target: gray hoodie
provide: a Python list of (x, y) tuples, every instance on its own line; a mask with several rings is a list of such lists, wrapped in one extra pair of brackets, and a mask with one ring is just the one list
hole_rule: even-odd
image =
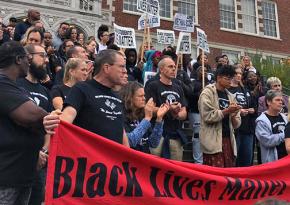
[[(277, 146), (281, 143), (284, 142), (285, 135), (284, 133), (284, 129), (281, 133), (275, 134), (273, 134), (272, 129), (271, 123), (267, 116), (266, 116), (264, 112), (256, 119), (256, 127), (255, 132), (256, 136), (259, 141), (261, 150), (261, 157), (262, 163), (265, 163), (274, 161), (278, 160), (278, 155), (276, 147)], [(280, 114), (283, 118), (285, 122), (286, 125), (288, 121), (287, 118), (284, 114), (280, 113)]]

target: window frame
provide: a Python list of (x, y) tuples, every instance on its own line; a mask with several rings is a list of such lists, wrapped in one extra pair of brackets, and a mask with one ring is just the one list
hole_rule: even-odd
[[(195, 2), (193, 3), (189, 3), (190, 4), (194, 4), (195, 6), (195, 11), (194, 12), (195, 16), (194, 17), (195, 25), (199, 25), (198, 22), (198, 4), (197, 0), (192, 0)], [(181, 0), (177, 2), (180, 3), (185, 3), (185, 4), (189, 2), (186, 2), (186, 0)], [(179, 10), (179, 6), (178, 4), (178, 8)], [(178, 10), (177, 12), (179, 12)]]
[[(170, 1), (170, 16), (169, 18), (167, 17), (160, 16), (160, 19), (163, 20), (169, 21), (173, 21), (173, 2), (172, 0), (168, 0)], [(122, 12), (125, 13), (130, 14), (137, 15), (139, 16), (143, 14), (143, 13), (138, 11), (137, 9), (137, 11), (133, 11), (125, 10), (124, 7), (125, 1), (123, 1), (123, 7)], [(137, 5), (137, 0), (136, 1), (136, 7)]]
[[(278, 11), (277, 7), (277, 3), (273, 1), (266, 0), (262, 0), (261, 3), (261, 4), (265, 3), (269, 3), (274, 4), (275, 13), (276, 21), (275, 20), (276, 32), (277, 36), (273, 36), (267, 35), (265, 33), (264, 15), (262, 12), (263, 20), (264, 36), (270, 38), (280, 39), (279, 21)], [(263, 9), (263, 6), (262, 7)]]
[[(256, 27), (256, 31), (255, 33), (249, 32), (244, 30), (244, 26), (243, 26), (242, 30), (243, 34), (256, 35), (260, 36), (260, 31), (259, 20), (258, 7), (257, 0), (253, 0), (255, 1), (255, 19)], [(242, 17), (242, 24), (244, 25), (243, 20), (243, 16), (245, 15), (247, 15), (242, 12), (241, 13)], [(242, 7), (242, 3), (241, 1), (241, 5)], [(248, 14), (247, 16), (249, 16)]]
[[(235, 29), (233, 29), (221, 27), (221, 23), (220, 26), (220, 30), (231, 31), (238, 31), (238, 17), (237, 6), (237, 2), (236, 0), (232, 0), (234, 1), (234, 6), (235, 10), (234, 8), (235, 16), (234, 14), (235, 18), (234, 17), (235, 23), (234, 21), (235, 25)], [(219, 11), (220, 19), (221, 21), (221, 11), (219, 6)], [(220, 6), (220, 3), (219, 4)]]

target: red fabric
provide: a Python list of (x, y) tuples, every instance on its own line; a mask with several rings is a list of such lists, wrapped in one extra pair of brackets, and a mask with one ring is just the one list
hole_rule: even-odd
[(55, 135), (52, 137), (49, 156), (46, 193), (46, 205), (98, 205), (187, 205), (191, 204), (218, 205), (248, 205), (269, 197), (290, 201), (290, 157), (275, 162), (247, 168), (222, 168), (212, 167), (162, 159), (151, 155), (138, 152), (96, 135), (75, 126), (62, 122)]

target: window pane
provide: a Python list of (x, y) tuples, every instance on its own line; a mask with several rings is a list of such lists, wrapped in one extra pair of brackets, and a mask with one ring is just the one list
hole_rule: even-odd
[(123, 5), (123, 10), (129, 11), (138, 12), (137, 9), (137, 0), (124, 0)]
[(235, 14), (235, 9), (234, 0), (221, 0), (219, 1), (220, 17), (220, 23), (222, 28), (232, 29), (234, 30), (236, 29)]
[(234, 64), (239, 62), (239, 55), (240, 53), (236, 51), (224, 50), (222, 52), (223, 55), (227, 55), (229, 60), (230, 65), (231, 64)]
[(195, 0), (182, 0), (178, 2), (178, 13), (181, 13), (188, 16), (195, 16), (195, 7), (196, 5)]
[(160, 11), (159, 13), (161, 17), (171, 18), (171, 1), (169, 0), (159, 0), (160, 7)]
[(264, 34), (268, 36), (270, 36), (277, 37), (276, 18), (275, 4), (270, 2), (262, 2), (262, 8), (264, 21)]
[[(171, 1), (169, 0), (159, 0), (160, 8), (160, 13), (159, 13), (161, 17), (171, 18)], [(123, 3), (123, 10), (127, 11), (140, 12), (137, 9), (137, 0), (124, 0)]]
[(242, 19), (243, 25), (243, 30), (247, 32), (253, 33), (257, 33), (256, 16), (256, 9), (255, 0), (241, 0)]

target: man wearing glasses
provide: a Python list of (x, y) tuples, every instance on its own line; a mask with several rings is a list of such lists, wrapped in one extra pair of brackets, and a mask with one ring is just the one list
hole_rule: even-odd
[(115, 142), (129, 146), (127, 137), (123, 128), (123, 116), (122, 107), (123, 109), (122, 101), (116, 96), (112, 90), (116, 86), (124, 86), (127, 82), (127, 77), (126, 65), (124, 57), (121, 53), (111, 49), (101, 51), (96, 57), (94, 67), (94, 76), (91, 80), (80, 82), (73, 86), (64, 103), (64, 108), (60, 116), (53, 114), (48, 115), (44, 119), (45, 128), (48, 134), (54, 134), (53, 129), (58, 126), (60, 119), (67, 122), (72, 123), (87, 130), (102, 136)]
[(59, 47), (63, 44), (64, 38), (65, 40), (67, 30), (68, 30), (70, 25), (68, 23), (64, 22), (62, 22), (59, 27), (57, 33), (54, 35), (53, 40), (53, 45), (56, 50), (59, 50)]
[(0, 142), (0, 202), (6, 204), (10, 204), (27, 205), (30, 196), (31, 188), (36, 172), (36, 168), (39, 152), (43, 144), (43, 140), (44, 132), (42, 124), (43, 117), (47, 115), (46, 111), (34, 103), (28, 93), (19, 87), (15, 82), (17, 78), (26, 76), (29, 65), (28, 55), (22, 46), (18, 42), (13, 41), (3, 44), (0, 48), (0, 122), (0, 131), (1, 135)]
[[(21, 78), (17, 79), (17, 85), (23, 88), (30, 93), (30, 98), (34, 101), (36, 105), (44, 109), (45, 111), (50, 112), (52, 111), (52, 101), (48, 89), (39, 83), (46, 79), (47, 73), (46, 67), (48, 63), (48, 59), (47, 54), (42, 46), (36, 45), (28, 45), (24, 47), (29, 52), (29, 62), (30, 64), (26, 78)], [(29, 204), (40, 204), (44, 199), (45, 172), (44, 166), (46, 166), (47, 156), (48, 158), (47, 152), (49, 144), (49, 135), (45, 135), (45, 140), (41, 150), (39, 152), (39, 157), (37, 166), (38, 172), (33, 184)]]

